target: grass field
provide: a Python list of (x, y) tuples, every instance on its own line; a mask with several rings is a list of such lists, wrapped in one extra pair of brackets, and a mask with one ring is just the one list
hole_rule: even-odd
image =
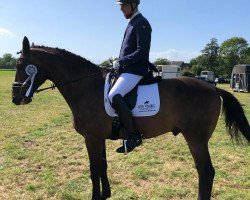
[[(11, 102), (11, 84), (14, 78), (14, 72), (6, 71), (0, 71), (0, 199), (7, 200), (26, 200), (61, 199), (65, 200), (90, 199), (91, 193), (91, 182), (89, 176), (89, 163), (84, 138), (74, 131), (71, 121), (71, 113), (66, 103), (57, 90), (40, 93), (35, 95), (31, 104), (23, 106), (14, 106)], [(148, 200), (197, 199), (197, 175), (192, 157), (186, 144), (181, 134), (175, 137), (171, 134), (167, 134), (150, 140), (145, 140), (143, 146), (126, 156), (115, 153), (116, 148), (120, 145), (120, 141), (107, 141), (108, 172), (112, 189), (112, 195), (111, 200), (133, 199)], [(216, 172), (212, 199), (227, 200), (250, 200), (250, 146), (233, 144), (226, 132), (222, 116), (209, 144), (212, 159)], [(249, 122), (250, 116), (250, 94), (240, 93), (234, 93), (244, 106)], [(229, 85), (218, 85), (222, 88), (229, 90)]]

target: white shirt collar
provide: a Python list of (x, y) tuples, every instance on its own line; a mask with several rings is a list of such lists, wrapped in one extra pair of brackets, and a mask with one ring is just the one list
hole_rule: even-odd
[(139, 14), (140, 14), (140, 13), (139, 9), (138, 11), (134, 13), (132, 17), (129, 19), (128, 20), (129, 23), (133, 18)]

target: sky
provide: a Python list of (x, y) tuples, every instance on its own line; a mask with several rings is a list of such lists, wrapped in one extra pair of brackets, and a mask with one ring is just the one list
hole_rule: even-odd
[[(119, 5), (116, 5), (116, 0), (7, 0), (0, 0), (0, 57), (6, 53), (10, 53), (15, 57), (19, 56), (15, 53), (21, 50), (23, 37), (27, 36), (30, 42), (39, 45), (62, 48), (81, 56), (97, 64), (98, 64), (110, 58), (118, 57), (123, 37), (128, 21), (124, 18)], [(153, 62), (158, 58), (166, 58), (172, 61), (183, 61), (187, 62), (201, 54), (201, 50), (215, 37), (218, 41), (219, 45), (224, 41), (233, 37), (244, 37), (250, 44), (250, 15), (249, 11), (250, 5), (250, 0), (142, 0), (139, 8), (140, 12), (148, 19), (153, 29), (152, 34), (150, 56), (150, 61)]]

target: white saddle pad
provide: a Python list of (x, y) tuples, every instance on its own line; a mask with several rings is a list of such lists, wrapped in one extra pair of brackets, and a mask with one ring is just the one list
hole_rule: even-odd
[[(154, 84), (138, 86), (137, 97), (137, 101), (135, 106), (133, 110), (132, 111), (132, 115), (136, 117), (152, 116), (158, 113), (158, 112), (160, 108), (160, 100), (159, 95), (158, 84), (156, 83)], [(115, 110), (111, 107), (110, 102), (108, 97), (109, 87), (110, 89), (109, 79), (109, 75), (111, 74), (108, 74), (105, 81), (104, 92), (104, 104), (106, 112), (109, 116), (113, 117), (117, 116)]]

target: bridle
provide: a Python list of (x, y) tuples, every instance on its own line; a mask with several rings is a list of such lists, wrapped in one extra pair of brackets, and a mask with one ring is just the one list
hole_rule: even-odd
[[(24, 97), (27, 98), (30, 96), (31, 89), (32, 89), (35, 76), (36, 75), (29, 75), (29, 76), (23, 83), (19, 82), (13, 82), (12, 87), (14, 89), (20, 89), (20, 92), (18, 93), (22, 94), (23, 92), (24, 91), (25, 93)], [(78, 82), (80, 81), (88, 78), (94, 76), (101, 74), (102, 74), (102, 71), (95, 73), (84, 76), (74, 80), (69, 81), (59, 84), (55, 85), (54, 83), (49, 87), (44, 88), (36, 90), (34, 93), (37, 93), (51, 89), (52, 90), (53, 90), (59, 86), (61, 86), (73, 83)], [(28, 84), (28, 83), (31, 79), (31, 84)], [(26, 92), (24, 90), (26, 90), (24, 89), (28, 88)]]
[[(20, 88), (20, 94), (22, 94), (23, 90), (24, 89), (28, 88), (27, 91), (26, 91), (24, 96), (26, 97), (30, 97), (31, 92), (34, 82), (36, 76), (38, 71), (36, 66), (32, 64), (28, 64), (25, 69), (25, 71), (28, 76), (28, 77), (23, 83), (21, 82), (13, 82), (12, 86), (13, 90), (15, 88)], [(29, 80), (32, 83), (28, 84)]]
[(99, 72), (87, 75), (84, 76), (77, 79), (65, 82), (64, 82), (60, 84), (55, 85), (54, 83), (50, 85), (52, 86), (36, 90), (35, 92), (37, 93), (47, 90), (52, 89), (50, 90), (54, 90), (56, 87), (61, 86), (62, 86), (73, 83), (78, 82), (80, 81), (88, 78), (94, 76), (101, 74), (102, 74), (102, 71)]
[[(30, 96), (35, 79), (36, 75), (37, 75), (38, 71), (36, 66), (32, 64), (28, 64), (25, 69), (25, 71), (28, 76), (28, 77), (23, 83), (21, 82), (13, 82), (12, 87), (13, 88), (20, 89), (20, 94), (22, 94), (24, 89), (28, 88), (26, 92), (25, 90), (25, 94), (24, 97), (30, 97)], [(50, 87), (42, 88), (43, 89), (38, 89), (33, 93), (37, 93), (51, 89), (52, 90), (53, 90), (58, 87), (81, 81), (90, 77), (95, 76), (102, 74), (103, 74), (103, 71), (110, 71), (110, 67), (107, 67), (103, 68), (98, 72), (93, 73), (88, 75), (86, 75), (76, 79), (57, 84), (52, 83)], [(28, 84), (29, 80), (32, 83)]]

